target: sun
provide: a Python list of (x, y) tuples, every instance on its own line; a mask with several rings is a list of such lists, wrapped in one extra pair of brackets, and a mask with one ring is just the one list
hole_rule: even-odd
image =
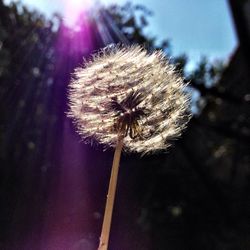
[(93, 7), (94, 0), (71, 0), (72, 1), (63, 0), (63, 17), (65, 22), (68, 26), (73, 27), (76, 25), (80, 15), (84, 13)]

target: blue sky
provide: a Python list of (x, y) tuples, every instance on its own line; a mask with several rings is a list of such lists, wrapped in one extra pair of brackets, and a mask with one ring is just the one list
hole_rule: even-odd
[[(166, 38), (170, 39), (172, 46), (172, 51), (174, 55), (185, 53), (189, 56), (191, 69), (200, 59), (204, 55), (212, 60), (219, 59), (227, 60), (237, 46), (237, 39), (229, 7), (226, 0), (139, 0), (133, 0), (132, 3), (139, 3), (144, 5), (153, 11), (154, 15), (150, 19), (150, 25), (146, 32), (157, 37), (160, 40)], [(87, 0), (23, 0), (22, 2), (30, 6), (30, 8), (36, 8), (49, 15), (55, 11), (58, 11), (64, 14), (69, 5), (75, 5), (77, 9), (81, 6), (86, 6), (95, 1)], [(114, 2), (123, 4), (126, 0), (103, 0), (104, 4), (108, 4)], [(4, 2), (10, 2), (7, 0)]]

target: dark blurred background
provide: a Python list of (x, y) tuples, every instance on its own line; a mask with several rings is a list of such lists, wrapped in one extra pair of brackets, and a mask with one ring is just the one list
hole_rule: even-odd
[(250, 249), (250, 70), (250, 0), (228, 1), (238, 39), (238, 46), (227, 62), (221, 61), (212, 62), (204, 57), (192, 70), (186, 70), (189, 59), (186, 55), (172, 56), (170, 40), (158, 41), (144, 32), (151, 12), (145, 6), (132, 4), (98, 6), (82, 13), (77, 20), (77, 26), (68, 27), (60, 15), (56, 14), (49, 18), (36, 11), (31, 10), (19, 2), (7, 4), (0, 0), (0, 155), (0, 249), (27, 250), (92, 250), (97, 248), (100, 233), (113, 154), (111, 149), (104, 152), (102, 147), (83, 144), (75, 131), (72, 121), (65, 116), (67, 109), (67, 86), (74, 68), (79, 65), (95, 51), (111, 43), (141, 43), (150, 50), (162, 48), (190, 84), (189, 90), (192, 95), (192, 107), (193, 117), (182, 137), (165, 153), (159, 152), (153, 155), (141, 157), (135, 154), (124, 154), (122, 158), (110, 240), (110, 250), (245, 250)]

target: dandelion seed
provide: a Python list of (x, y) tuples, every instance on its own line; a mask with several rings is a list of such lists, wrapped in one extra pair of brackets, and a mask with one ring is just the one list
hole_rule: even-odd
[(182, 78), (175, 72), (174, 68), (165, 57), (162, 51), (155, 51), (150, 54), (143, 48), (137, 45), (126, 47), (112, 45), (105, 48), (93, 56), (93, 60), (87, 63), (84, 68), (76, 68), (74, 76), (69, 86), (69, 104), (70, 110), (68, 114), (74, 121), (82, 138), (87, 141), (92, 138), (105, 145), (115, 147), (115, 151), (102, 229), (100, 240), (99, 250), (107, 250), (109, 237), (112, 214), (120, 159), (122, 149), (134, 152), (138, 152), (144, 154), (169, 147), (172, 139), (179, 136), (186, 125), (190, 117), (189, 112), (189, 96), (184, 92), (185, 85)]
[(112, 45), (102, 50), (97, 54), (93, 56), (93, 60), (87, 63), (85, 68), (78, 68), (75, 70), (74, 77), (70, 84), (69, 98), (70, 106), (69, 116), (73, 118), (75, 122), (79, 132), (83, 139), (88, 138), (93, 138), (102, 144), (115, 147), (117, 142), (117, 133), (124, 134), (123, 147), (124, 150), (142, 153), (146, 153), (154, 151), (157, 149), (165, 149), (169, 146), (172, 139), (178, 137), (189, 119), (189, 96), (184, 92), (185, 85), (182, 78), (175, 72), (174, 68), (165, 57), (162, 51), (156, 51), (150, 54), (143, 48), (136, 45), (129, 47), (121, 47)]

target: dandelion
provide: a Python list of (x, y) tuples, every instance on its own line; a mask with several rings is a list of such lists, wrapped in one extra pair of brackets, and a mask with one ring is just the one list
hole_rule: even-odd
[(155, 51), (149, 54), (143, 47), (136, 45), (131, 46), (110, 46), (103, 49), (98, 53), (93, 56), (93, 60), (86, 62), (85, 67), (81, 67), (76, 69), (72, 80), (69, 87), (69, 102), (70, 110), (68, 115), (73, 118), (79, 133), (84, 140), (94, 140), (104, 145), (114, 147), (115, 151), (109, 188), (99, 249), (107, 249), (117, 179), (120, 157), (122, 149), (129, 152), (136, 152), (144, 154), (160, 150), (166, 150), (170, 145), (171, 141), (179, 136), (189, 120), (189, 97), (185, 91), (185, 85), (181, 76), (175, 72), (174, 66), (170, 64), (162, 51)]

